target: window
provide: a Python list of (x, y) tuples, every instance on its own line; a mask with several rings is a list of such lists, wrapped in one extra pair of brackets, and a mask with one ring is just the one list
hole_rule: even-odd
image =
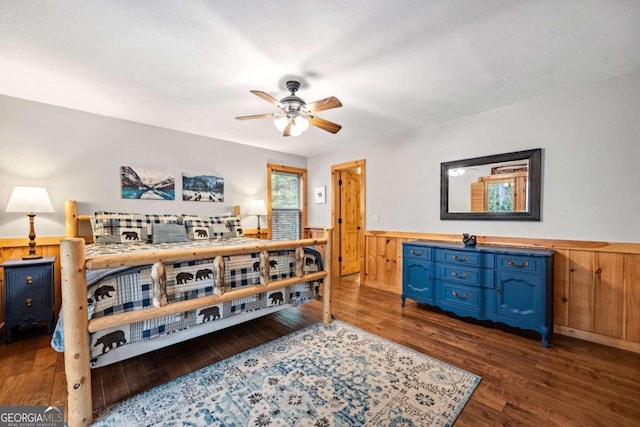
[(306, 170), (283, 166), (268, 165), (268, 196), (270, 216), (270, 237), (274, 240), (294, 240), (301, 239), (303, 227), (306, 226)]

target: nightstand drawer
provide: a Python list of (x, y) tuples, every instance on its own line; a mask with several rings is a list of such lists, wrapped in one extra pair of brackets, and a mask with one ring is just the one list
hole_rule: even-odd
[(47, 297), (47, 290), (44, 286), (39, 288), (27, 289), (12, 293), (10, 296), (10, 301), (7, 310), (7, 315), (20, 315), (32, 312), (39, 312), (49, 307), (49, 303)]
[(52, 265), (46, 265), (46, 266), (15, 268), (7, 269), (6, 278), (7, 276), (6, 286), (16, 291), (18, 291), (24, 287), (30, 288), (41, 287), (45, 287), (49, 285), (50, 279), (52, 272)]

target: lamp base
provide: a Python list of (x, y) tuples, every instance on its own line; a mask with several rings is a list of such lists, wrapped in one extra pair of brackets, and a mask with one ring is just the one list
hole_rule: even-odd
[(42, 259), (42, 255), (38, 255), (32, 254), (34, 255), (28, 255), (24, 257), (21, 258), (24, 260)]

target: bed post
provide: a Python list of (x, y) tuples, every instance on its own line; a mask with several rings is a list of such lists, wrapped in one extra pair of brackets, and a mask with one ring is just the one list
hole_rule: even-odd
[(76, 200), (66, 200), (65, 203), (65, 217), (66, 233), (66, 237), (78, 237), (79, 233), (78, 227), (77, 204)]
[(331, 266), (333, 237), (332, 228), (324, 228), (324, 236), (327, 241), (325, 248), (323, 259), (324, 259), (324, 271), (328, 274), (323, 280), (323, 324), (329, 324), (332, 322), (331, 301), (331, 278), (332, 280)]
[(64, 323), (64, 356), (68, 398), (68, 422), (70, 427), (87, 426), (92, 422), (92, 394), (90, 364), (88, 326), (87, 301), (87, 285), (85, 267), (85, 243), (83, 238), (67, 238), (60, 241), (62, 303)]

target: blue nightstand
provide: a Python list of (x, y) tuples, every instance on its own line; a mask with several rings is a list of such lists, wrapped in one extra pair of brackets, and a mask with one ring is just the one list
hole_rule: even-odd
[(19, 259), (10, 259), (0, 265), (4, 270), (5, 312), (5, 340), (7, 344), (13, 342), (14, 330), (21, 328), (31, 327), (46, 323), (48, 333), (52, 333), (54, 325), (54, 264), (57, 257), (42, 257), (44, 258), (27, 260)]

